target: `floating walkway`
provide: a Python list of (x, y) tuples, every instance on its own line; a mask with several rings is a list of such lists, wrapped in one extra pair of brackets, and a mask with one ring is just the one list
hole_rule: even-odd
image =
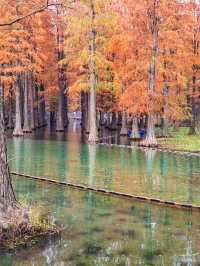
[(170, 207), (180, 209), (187, 209), (200, 211), (200, 205), (196, 205), (184, 203), (175, 202), (156, 198), (141, 196), (134, 195), (121, 192), (117, 192), (115, 191), (98, 188), (95, 188), (80, 184), (76, 184), (69, 182), (64, 182), (56, 180), (40, 177), (33, 176), (26, 174), (14, 172), (11, 172), (12, 175), (17, 176), (23, 177), (31, 179), (58, 185), (67, 186), (75, 189), (91, 191), (104, 194), (110, 196), (114, 196), (145, 202), (155, 204), (157, 205)]
[(115, 147), (120, 148), (132, 149), (136, 149), (140, 150), (145, 151), (153, 150), (165, 153), (171, 153), (176, 155), (185, 156), (195, 156), (200, 157), (200, 151), (192, 152), (193, 151), (181, 150), (176, 150), (168, 148), (157, 146), (159, 147), (149, 147), (138, 145), (133, 146), (126, 144), (128, 145), (114, 144), (105, 143), (101, 142), (103, 143), (98, 143), (99, 146)]

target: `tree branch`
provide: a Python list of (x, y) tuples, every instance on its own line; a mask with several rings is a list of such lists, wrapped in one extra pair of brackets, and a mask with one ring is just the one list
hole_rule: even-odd
[(23, 15), (19, 17), (8, 22), (2, 23), (0, 23), (0, 27), (9, 26), (13, 25), (13, 24), (17, 23), (26, 18), (42, 12), (49, 8), (49, 7), (54, 6), (58, 6), (62, 4), (60, 3), (48, 3), (48, 2), (47, 0), (47, 4), (37, 9), (30, 12), (25, 15)]

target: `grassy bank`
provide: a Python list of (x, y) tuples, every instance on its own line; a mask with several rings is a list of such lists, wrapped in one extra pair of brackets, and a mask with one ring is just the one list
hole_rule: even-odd
[(159, 138), (158, 140), (159, 146), (160, 144), (163, 148), (164, 147), (175, 150), (187, 151), (196, 152), (200, 152), (200, 135), (189, 135), (189, 128), (183, 127), (176, 131), (170, 128), (170, 137), (166, 138)]

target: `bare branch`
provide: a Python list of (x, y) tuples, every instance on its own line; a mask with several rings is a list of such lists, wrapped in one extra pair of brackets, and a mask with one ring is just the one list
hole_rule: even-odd
[(49, 1), (47, 1), (47, 4), (35, 10), (31, 11), (25, 15), (23, 15), (19, 17), (8, 22), (2, 23), (0, 23), (0, 27), (9, 26), (13, 25), (13, 24), (17, 23), (26, 18), (42, 12), (49, 8), (49, 7), (54, 6), (59, 6), (62, 4), (60, 3), (49, 3)]

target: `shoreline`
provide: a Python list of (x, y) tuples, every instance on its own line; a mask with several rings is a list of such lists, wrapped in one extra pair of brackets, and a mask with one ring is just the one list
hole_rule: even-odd
[(163, 146), (158, 144), (157, 146), (147, 146), (138, 144), (131, 146), (133, 145), (126, 145), (116, 144), (102, 143), (98, 143), (96, 144), (102, 146), (115, 147), (120, 148), (135, 149), (139, 149), (144, 151), (147, 150), (154, 150), (162, 152), (166, 152), (180, 155), (195, 156), (200, 157), (200, 151), (198, 150), (195, 151), (189, 150), (174, 149), (166, 147)]

